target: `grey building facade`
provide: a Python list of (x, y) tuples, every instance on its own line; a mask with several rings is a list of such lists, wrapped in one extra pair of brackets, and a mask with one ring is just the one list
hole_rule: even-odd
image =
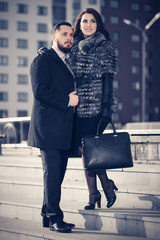
[[(116, 77), (115, 86), (115, 94), (117, 106), (117, 110), (114, 116), (115, 120), (122, 123), (131, 122), (137, 122), (142, 121), (142, 101), (144, 100), (142, 96), (142, 89), (145, 88), (145, 121), (160, 121), (160, 96), (159, 92), (160, 88), (160, 69), (159, 65), (160, 59), (160, 17), (155, 21), (146, 32), (146, 36), (145, 67), (145, 87), (142, 78), (142, 73), (143, 69), (142, 64), (142, 59), (144, 54), (142, 51), (142, 31), (150, 21), (160, 10), (160, 0), (107, 0), (103, 2), (101, 10), (106, 29), (110, 32), (113, 43), (117, 50), (119, 61), (119, 71)], [(131, 21), (130, 25), (124, 24), (124, 19)]]

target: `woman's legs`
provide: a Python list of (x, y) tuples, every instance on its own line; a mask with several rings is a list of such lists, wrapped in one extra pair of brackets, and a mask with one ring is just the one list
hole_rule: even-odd
[[(84, 170), (86, 179), (87, 184), (89, 192), (89, 194), (92, 194), (97, 192), (97, 184), (96, 173), (95, 175), (94, 171), (88, 171)], [(84, 157), (82, 154), (82, 160), (84, 169), (85, 169)]]
[[(85, 175), (88, 188), (89, 192), (89, 204), (84, 208), (87, 209), (93, 209), (95, 208), (95, 204), (97, 201), (97, 205), (99, 202), (99, 208), (101, 204), (100, 202), (101, 200), (101, 195), (99, 191), (97, 189), (97, 181), (96, 176), (97, 174), (99, 178), (104, 192), (107, 200), (108, 201), (107, 206), (109, 208), (115, 203), (116, 199), (116, 195), (114, 190), (118, 190), (118, 188), (117, 188), (112, 180), (108, 179), (108, 177), (105, 169), (97, 170), (99, 169), (95, 170), (85, 171)], [(85, 168), (85, 162), (83, 152), (83, 148), (80, 148), (80, 150), (82, 154), (82, 159), (84, 170)]]
[(107, 205), (108, 209), (109, 208), (113, 205), (116, 200), (116, 195), (114, 190), (118, 190), (118, 189), (115, 185), (113, 181), (109, 179), (108, 178), (106, 171), (107, 170), (101, 169), (103, 170), (96, 170), (96, 174), (97, 174), (99, 178), (104, 192), (108, 202)]
[[(89, 192), (89, 202), (87, 206), (85, 206), (86, 211), (87, 210), (94, 209), (95, 207), (95, 206), (96, 201), (99, 208), (101, 207), (101, 195), (99, 191), (97, 189), (97, 182), (96, 175), (94, 171), (88, 171), (84, 170), (87, 184)], [(82, 160), (84, 168), (85, 169), (84, 157), (82, 154)]]

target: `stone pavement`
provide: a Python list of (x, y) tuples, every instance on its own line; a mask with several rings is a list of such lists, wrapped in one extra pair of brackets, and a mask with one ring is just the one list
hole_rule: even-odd
[(87, 230), (78, 228), (74, 228), (71, 233), (59, 233), (51, 231), (47, 228), (43, 228), (40, 223), (24, 220), (10, 218), (0, 217), (0, 240), (53, 240), (151, 240), (148, 238), (139, 237), (131, 236), (126, 236), (115, 234), (110, 234), (106, 232), (96, 231)]
[(102, 195), (102, 208), (91, 211), (84, 210), (84, 206), (88, 201), (88, 192), (81, 160), (80, 158), (70, 158), (66, 174), (62, 188), (62, 197), (61, 206), (64, 211), (65, 221), (75, 223), (76, 227), (71, 234), (65, 234), (52, 232), (47, 229), (42, 228), (40, 213), (43, 191), (43, 182), (42, 178), (43, 174), (39, 152), (24, 146), (13, 146), (13, 148), (5, 146), (2, 150), (2, 156), (0, 156), (0, 240), (50, 240), (52, 239), (63, 240), (73, 239), (77, 240), (84, 239), (102, 240), (119, 239), (129, 240), (142, 239), (160, 239), (160, 164), (148, 164), (144, 163), (138, 164), (134, 161), (134, 168), (122, 169), (108, 170), (108, 176), (114, 180), (119, 189), (117, 193), (117, 201), (111, 209), (106, 209), (106, 199), (99, 183), (97, 184)]

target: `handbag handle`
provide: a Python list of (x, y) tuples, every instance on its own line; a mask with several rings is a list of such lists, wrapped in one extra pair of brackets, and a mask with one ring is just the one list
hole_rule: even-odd
[[(99, 132), (101, 124), (103, 120), (102, 118), (101, 118), (98, 124), (96, 134), (96, 138), (98, 138), (100, 134)], [(116, 129), (112, 121), (113, 120), (110, 121), (112, 126), (113, 132), (113, 136), (116, 137), (118, 136)]]

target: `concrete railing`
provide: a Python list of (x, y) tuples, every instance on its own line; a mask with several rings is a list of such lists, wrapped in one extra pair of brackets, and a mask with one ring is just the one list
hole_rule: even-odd
[[(158, 129), (134, 130), (129, 129), (125, 130), (117, 130), (117, 132), (121, 132), (125, 131), (129, 133), (130, 134), (131, 144), (131, 148), (133, 160), (136, 163), (156, 164), (160, 164), (160, 130)], [(23, 141), (23, 144), (3, 144), (1, 145), (5, 148), (13, 147), (20, 148), (27, 147), (27, 143)], [(39, 150), (37, 149), (31, 148), (31, 154), (35, 153), (39, 155)], [(111, 130), (105, 130), (104, 134), (105, 133), (109, 133), (114, 131)]]
[(138, 162), (144, 162), (152, 164), (157, 163), (155, 164), (160, 164), (160, 130), (151, 129), (153, 130), (148, 129), (146, 130), (128, 130), (129, 134), (130, 132), (131, 139), (131, 143), (133, 159)]
[[(128, 129), (126, 130), (117, 130), (117, 132), (121, 132), (125, 131), (129, 133), (130, 134), (131, 144), (131, 148), (133, 160), (138, 163), (155, 164), (160, 164), (160, 129), (151, 129), (139, 130), (141, 129), (135, 130)], [(113, 132), (110, 130), (106, 130), (105, 133), (109, 132)]]

